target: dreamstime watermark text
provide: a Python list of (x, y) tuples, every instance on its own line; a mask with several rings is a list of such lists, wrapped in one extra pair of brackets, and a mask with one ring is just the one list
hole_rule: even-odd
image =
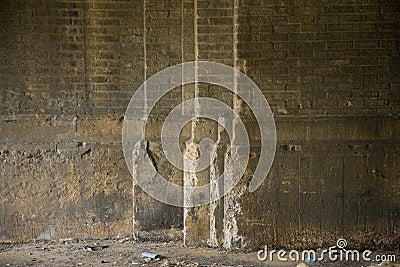
[(373, 254), (373, 251), (369, 250), (365, 250), (363, 251), (346, 249), (347, 243), (346, 239), (339, 239), (335, 246), (330, 247), (326, 249), (318, 250), (314, 250), (312, 249), (299, 251), (297, 250), (292, 250), (288, 251), (284, 250), (268, 250), (267, 245), (263, 250), (259, 250), (257, 254), (257, 258), (261, 261), (271, 261), (275, 260), (283, 262), (288, 261), (297, 262), (301, 261), (308, 262), (313, 262), (327, 260), (334, 262), (335, 261), (354, 261), (377, 262), (396, 262), (396, 255), (390, 254)]

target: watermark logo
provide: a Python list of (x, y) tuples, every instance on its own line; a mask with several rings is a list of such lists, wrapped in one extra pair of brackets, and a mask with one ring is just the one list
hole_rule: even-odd
[(327, 249), (318, 250), (312, 250), (314, 249), (300, 251), (296, 250), (292, 250), (288, 251), (284, 250), (268, 250), (267, 245), (263, 250), (259, 250), (257, 254), (257, 258), (261, 261), (265, 261), (267, 260), (271, 261), (275, 260), (284, 262), (287, 261), (300, 262), (298, 261), (309, 262), (313, 262), (326, 260), (333, 261), (348, 261), (381, 262), (388, 261), (392, 262), (396, 261), (396, 255), (387, 255), (381, 254), (373, 255), (373, 252), (370, 250), (365, 250), (361, 252), (357, 250), (351, 249), (346, 249), (347, 245), (347, 240), (341, 238), (336, 241), (336, 246), (332, 246)]
[[(200, 156), (196, 158), (189, 157), (182, 152), (179, 145), (179, 138), (182, 128), (190, 121), (197, 118), (206, 118), (216, 121), (225, 129), (229, 136), (231, 152), (231, 159), (225, 164), (224, 173), (218, 178), (217, 183), (222, 192), (218, 194), (210, 194), (210, 184), (199, 186), (180, 186), (171, 182), (163, 177), (152, 167), (151, 162), (145, 150), (146, 141), (145, 139), (146, 125), (151, 112), (155, 105), (166, 93), (179, 86), (194, 83), (205, 83), (217, 85), (226, 88), (242, 99), (251, 110), (257, 121), (261, 135), (260, 143), (261, 147), (259, 161), (249, 185), (249, 191), (253, 192), (262, 184), (270, 169), (274, 158), (276, 145), (276, 130), (273, 115), (269, 105), (263, 94), (254, 82), (243, 73), (227, 65), (211, 62), (196, 61), (176, 65), (165, 69), (157, 73), (145, 81), (137, 90), (131, 99), (124, 117), (122, 137), (124, 157), (135, 182), (139, 186), (148, 194), (154, 198), (167, 204), (183, 207), (191, 207), (204, 205), (212, 202), (222, 197), (235, 187), (244, 174), (250, 154), (250, 147), (248, 135), (243, 122), (235, 110), (219, 100), (206, 97), (197, 97), (183, 102), (170, 112), (163, 123), (161, 138), (163, 153), (170, 163), (177, 168), (186, 172), (197, 172), (205, 169), (214, 161), (216, 144), (212, 139), (206, 138), (199, 143)], [(190, 192), (191, 198), (184, 198), (185, 192)]]
[(345, 239), (341, 238), (339, 239), (338, 239), (336, 243), (336, 247), (340, 249), (344, 249), (347, 245), (347, 241)]

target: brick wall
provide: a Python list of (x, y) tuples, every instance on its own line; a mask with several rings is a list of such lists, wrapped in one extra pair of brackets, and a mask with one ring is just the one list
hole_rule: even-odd
[[(246, 61), (246, 72), (260, 87), (274, 110), (279, 144), (274, 164), (268, 180), (255, 194), (245, 195), (242, 200), (244, 209), (241, 218), (242, 235), (248, 237), (249, 242), (275, 244), (290, 247), (295, 243), (299, 246), (317, 246), (333, 244), (339, 236), (345, 237), (354, 245), (376, 246), (395, 243), (399, 225), (398, 201), (399, 193), (398, 119), (399, 113), (399, 27), (398, 19), (399, 5), (392, 1), (297, 1), (241, 1), (239, 9), (239, 58)], [(255, 213), (250, 211), (261, 203), (263, 207)]]
[[(253, 195), (244, 195), (242, 199), (244, 209), (241, 216), (241, 234), (252, 244), (279, 244), (283, 246), (317, 246), (333, 244), (339, 236), (344, 236), (354, 245), (376, 246), (393, 243), (398, 236), (386, 235), (398, 232), (398, 166), (399, 158), (397, 154), (399, 102), (398, 83), (398, 6), (395, 2), (353, 1), (303, 1), (294, 3), (287, 1), (241, 1), (239, 9), (239, 58), (246, 63), (245, 73), (259, 85), (274, 110), (279, 144), (274, 164), (267, 183)], [(256, 213), (250, 211), (261, 203), (263, 207)]]
[(65, 237), (100, 237), (132, 234), (132, 180), (125, 164), (121, 148), (121, 121), (133, 89), (138, 87), (143, 81), (143, 12), (141, 3), (118, 1), (111, 2), (89, 1), (2, 1), (1, 5), (1, 109), (1, 185), (1, 213), (0, 241), (22, 241), (34, 239), (55, 239)]
[[(190, 244), (232, 247), (269, 245), (295, 247), (333, 245), (336, 239), (344, 237), (355, 246), (381, 247), (398, 245), (400, 184), (399, 131), (400, 100), (399, 85), (399, 4), (394, 1), (274, 1), (213, 1), (209, 0), (153, 1), (47, 1), (15, 0), (0, 2), (1, 65), (0, 140), (0, 180), (0, 241), (19, 241), (67, 237), (106, 237), (160, 229), (176, 228), (185, 230), (185, 241)], [(210, 60), (233, 66), (244, 72), (260, 87), (273, 110), (277, 126), (278, 146), (272, 170), (263, 185), (253, 194), (245, 189), (250, 176), (244, 178), (237, 190), (217, 203), (186, 211), (159, 203), (134, 186), (123, 157), (121, 142), (121, 129), (124, 112), (134, 92), (145, 79), (166, 67), (192, 60)], [(166, 114), (180, 102), (195, 95), (215, 97), (233, 106), (235, 97), (218, 86), (188, 85), (173, 91), (157, 104), (148, 123), (149, 152), (163, 174), (180, 185), (185, 176), (170, 166), (161, 153), (159, 129)], [(239, 109), (249, 131), (254, 153), (260, 152), (257, 127), (246, 106)], [(218, 125), (207, 122), (194, 129), (204, 134), (204, 129), (216, 129)], [(200, 183), (208, 182), (209, 175), (200, 175)], [(249, 165), (248, 174), (253, 168), (257, 156)]]

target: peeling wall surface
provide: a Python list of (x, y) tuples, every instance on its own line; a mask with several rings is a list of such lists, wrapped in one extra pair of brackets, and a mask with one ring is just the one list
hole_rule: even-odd
[[(134, 235), (140, 238), (183, 238), (186, 244), (226, 248), (257, 248), (265, 245), (292, 248), (318, 247), (335, 245), (338, 238), (346, 238), (350, 246), (362, 248), (399, 248), (400, 239), (400, 4), (394, 0), (305, 0), (299, 1), (279, 0), (185, 0), (133, 1), (69, 0), (1, 0), (0, 5), (0, 98), (0, 242), (18, 242), (43, 239), (78, 238), (96, 238)], [(136, 151), (136, 163), (145, 157), (151, 159), (154, 169), (175, 184), (197, 186), (210, 183), (211, 195), (218, 196), (221, 190), (216, 180), (235, 156), (229, 145), (229, 137), (218, 123), (205, 119), (195, 119), (181, 131), (182, 152), (196, 158), (199, 140), (210, 137), (219, 145), (211, 152), (216, 156), (210, 167), (198, 173), (184, 172), (171, 165), (164, 155), (160, 140), (163, 121), (171, 110), (185, 100), (200, 96), (216, 98), (230, 106), (244, 121), (251, 143), (250, 159), (244, 176), (236, 187), (224, 197), (205, 206), (190, 208), (173, 207), (154, 200), (135, 184), (125, 162), (121, 140), (122, 124), (125, 110), (134, 92), (147, 78), (169, 66), (193, 60), (212, 61), (226, 64), (242, 71), (259, 86), (273, 111), (277, 130), (277, 147), (275, 159), (267, 178), (258, 190), (249, 194), (248, 185), (259, 159), (260, 147), (260, 131), (251, 109), (229, 90), (211, 84), (190, 84), (176, 88), (164, 96), (153, 109), (146, 127), (146, 140)], [(185, 192), (184, 200), (191, 198), (191, 192)]]

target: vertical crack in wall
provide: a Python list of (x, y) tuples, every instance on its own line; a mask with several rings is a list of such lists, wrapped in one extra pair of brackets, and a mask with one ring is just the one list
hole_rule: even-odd
[[(184, 170), (188, 169), (190, 171), (184, 171), (183, 179), (184, 187), (185, 185), (184, 192), (184, 203), (185, 207), (188, 203), (194, 202), (192, 201), (193, 191), (189, 187), (195, 187), (198, 182), (198, 178), (195, 172), (196, 170), (196, 164), (191, 164), (188, 166), (184, 165)], [(199, 154), (199, 145), (195, 143), (192, 139), (188, 139), (185, 144), (185, 150), (183, 156), (188, 159), (194, 160), (198, 158)], [(184, 208), (183, 216), (184, 218), (183, 240), (185, 246), (187, 243), (187, 221), (190, 217), (189, 213), (192, 208)]]
[[(228, 250), (237, 247), (241, 247), (243, 244), (243, 237), (239, 235), (239, 231), (237, 219), (237, 216), (241, 211), (239, 200), (245, 189), (239, 184), (231, 190), (224, 198), (224, 216), (223, 220), (224, 234), (224, 242), (223, 247)], [(235, 0), (233, 2), (233, 66), (236, 70), (238, 67), (238, 11), (239, 1)], [(229, 162), (238, 160), (238, 155), (232, 154), (236, 150), (232, 150), (229, 146), (225, 155), (225, 160), (224, 164), (225, 168), (225, 175), (232, 177), (233, 173), (228, 173), (228, 168)], [(237, 95), (237, 77), (235, 72), (234, 79), (233, 108), (235, 113), (239, 114), (241, 110), (241, 101)], [(234, 134), (238, 123), (237, 119), (232, 121), (233, 132)], [(225, 179), (225, 183), (229, 181), (231, 179)], [(226, 189), (229, 185), (225, 185)], [(233, 134), (233, 140), (235, 137)]]
[[(181, 63), (185, 62), (184, 61), (184, 13), (184, 0), (181, 0)], [(181, 88), (181, 101), (184, 109), (184, 105), (183, 103), (185, 100), (184, 86), (182, 84)], [(181, 83), (183, 83), (184, 78), (183, 75), (183, 68), (182, 66)]]
[[(88, 12), (86, 4), (86, 0), (82, 0), (82, 4), (83, 22), (83, 28), (82, 26), (83, 32), (83, 57), (84, 69), (83, 73), (84, 83), (84, 94), (83, 98), (86, 103), (89, 94), (88, 87), (89, 80), (88, 79), (88, 51), (87, 30), (87, 14)], [(79, 107), (79, 97), (77, 100), (77, 104)]]
[[(194, 44), (195, 64), (195, 80), (197, 81), (198, 79), (198, 65), (197, 61), (199, 60), (199, 55), (198, 34), (198, 19), (197, 0), (194, 0)], [(199, 118), (199, 105), (200, 105), (197, 99), (199, 96), (199, 86), (197, 82), (196, 81), (194, 84), (195, 110), (195, 118)], [(198, 119), (194, 119), (192, 123), (192, 138), (196, 137), (195, 136), (195, 133), (196, 127), (198, 123)]]
[[(207, 244), (209, 247), (215, 248), (219, 246), (217, 238), (216, 220), (215, 211), (219, 203), (219, 201), (212, 201), (210, 204), (209, 210), (210, 224), (210, 236), (208, 241)], [(217, 180), (219, 176), (218, 167), (213, 163), (210, 167), (210, 198), (213, 199), (219, 199), (219, 191), (218, 184)], [(212, 153), (216, 153), (216, 151), (212, 151)]]
[[(245, 186), (237, 184), (229, 193), (225, 195), (224, 202), (224, 217), (223, 221), (224, 229), (224, 240), (223, 247), (229, 250), (234, 248), (238, 248), (243, 246), (243, 237), (239, 235), (239, 229), (238, 224), (237, 217), (241, 212), (241, 207), (239, 201), (241, 197), (245, 190)], [(228, 145), (224, 160), (224, 164), (225, 168), (224, 173), (227, 177), (231, 176), (232, 178), (236, 172), (235, 168), (227, 168), (225, 167), (231, 165), (231, 161), (236, 162), (236, 164), (232, 164), (232, 166), (243, 164), (243, 162), (240, 162), (239, 156), (236, 149), (233, 149)], [(230, 186), (229, 182), (233, 181), (230, 179), (224, 179), (224, 187), (226, 188)]]
[[(139, 170), (137, 168), (137, 163), (140, 159), (139, 158), (143, 153), (148, 156), (147, 152), (147, 144), (145, 140), (145, 132), (146, 124), (142, 122), (142, 137), (135, 146), (132, 157), (133, 165), (133, 170), (132, 172), (133, 176), (138, 175)], [(146, 0), (143, 0), (143, 60), (143, 77), (144, 83), (147, 79), (147, 52), (146, 29)], [(136, 184), (132, 176), (132, 233), (134, 238), (137, 239), (139, 230), (136, 219), (136, 211), (137, 211), (135, 203), (135, 190)], [(147, 95), (146, 84), (144, 84), (144, 108), (147, 112)]]
[[(211, 153), (210, 151), (210, 156), (215, 158), (211, 163), (210, 168), (210, 199), (211, 201), (209, 207), (209, 218), (210, 216), (209, 226), (210, 228), (209, 239), (206, 244), (210, 247), (215, 248), (219, 247), (219, 244), (217, 236), (216, 217), (215, 213), (217, 208), (220, 204), (220, 192), (221, 192), (219, 187), (218, 180), (220, 173), (218, 161), (218, 154), (217, 152), (221, 137), (221, 132), (225, 129), (218, 123), (218, 136), (217, 141), (213, 147)], [(220, 118), (223, 119), (225, 118)]]
[[(157, 169), (155, 163), (151, 160), (151, 156), (149, 152), (149, 142), (142, 138), (135, 144), (132, 154), (132, 174), (137, 180), (151, 179), (157, 175)], [(135, 220), (135, 212), (137, 210), (135, 205), (133, 201), (133, 235), (136, 240), (139, 236), (139, 222)], [(132, 185), (135, 186), (135, 183)], [(133, 197), (134, 199), (134, 194)]]
[[(191, 166), (193, 172), (184, 172), (183, 178), (184, 192), (184, 204), (189, 203), (192, 196), (192, 191), (185, 187), (192, 187), (196, 186), (198, 182), (198, 178), (195, 172), (196, 166)], [(197, 127), (198, 119), (193, 119), (191, 125), (191, 138), (186, 141), (184, 156), (190, 159), (196, 159), (198, 155), (198, 145), (195, 144), (195, 132)], [(197, 61), (199, 57), (198, 36), (198, 21), (197, 0), (193, 0), (193, 21), (194, 47), (195, 69), (195, 79), (198, 80)], [(184, 245), (188, 244), (187, 243), (187, 221), (189, 218), (189, 212), (190, 208), (184, 208), (183, 217), (183, 227)], [(198, 101), (195, 101), (195, 117), (198, 117), (199, 113), (199, 105)], [(197, 98), (198, 96), (198, 84), (196, 81), (194, 84), (194, 97)]]
[[(146, 5), (147, 1), (145, 0), (143, 2), (143, 62), (144, 74), (143, 72), (144, 78), (144, 83), (147, 79), (147, 45), (146, 36), (147, 38), (146, 29)], [(145, 115), (146, 113), (148, 108), (147, 105), (147, 88), (146, 83), (145, 83), (144, 84), (144, 105)], [(143, 139), (145, 136), (145, 124), (143, 123), (142, 134)]]

